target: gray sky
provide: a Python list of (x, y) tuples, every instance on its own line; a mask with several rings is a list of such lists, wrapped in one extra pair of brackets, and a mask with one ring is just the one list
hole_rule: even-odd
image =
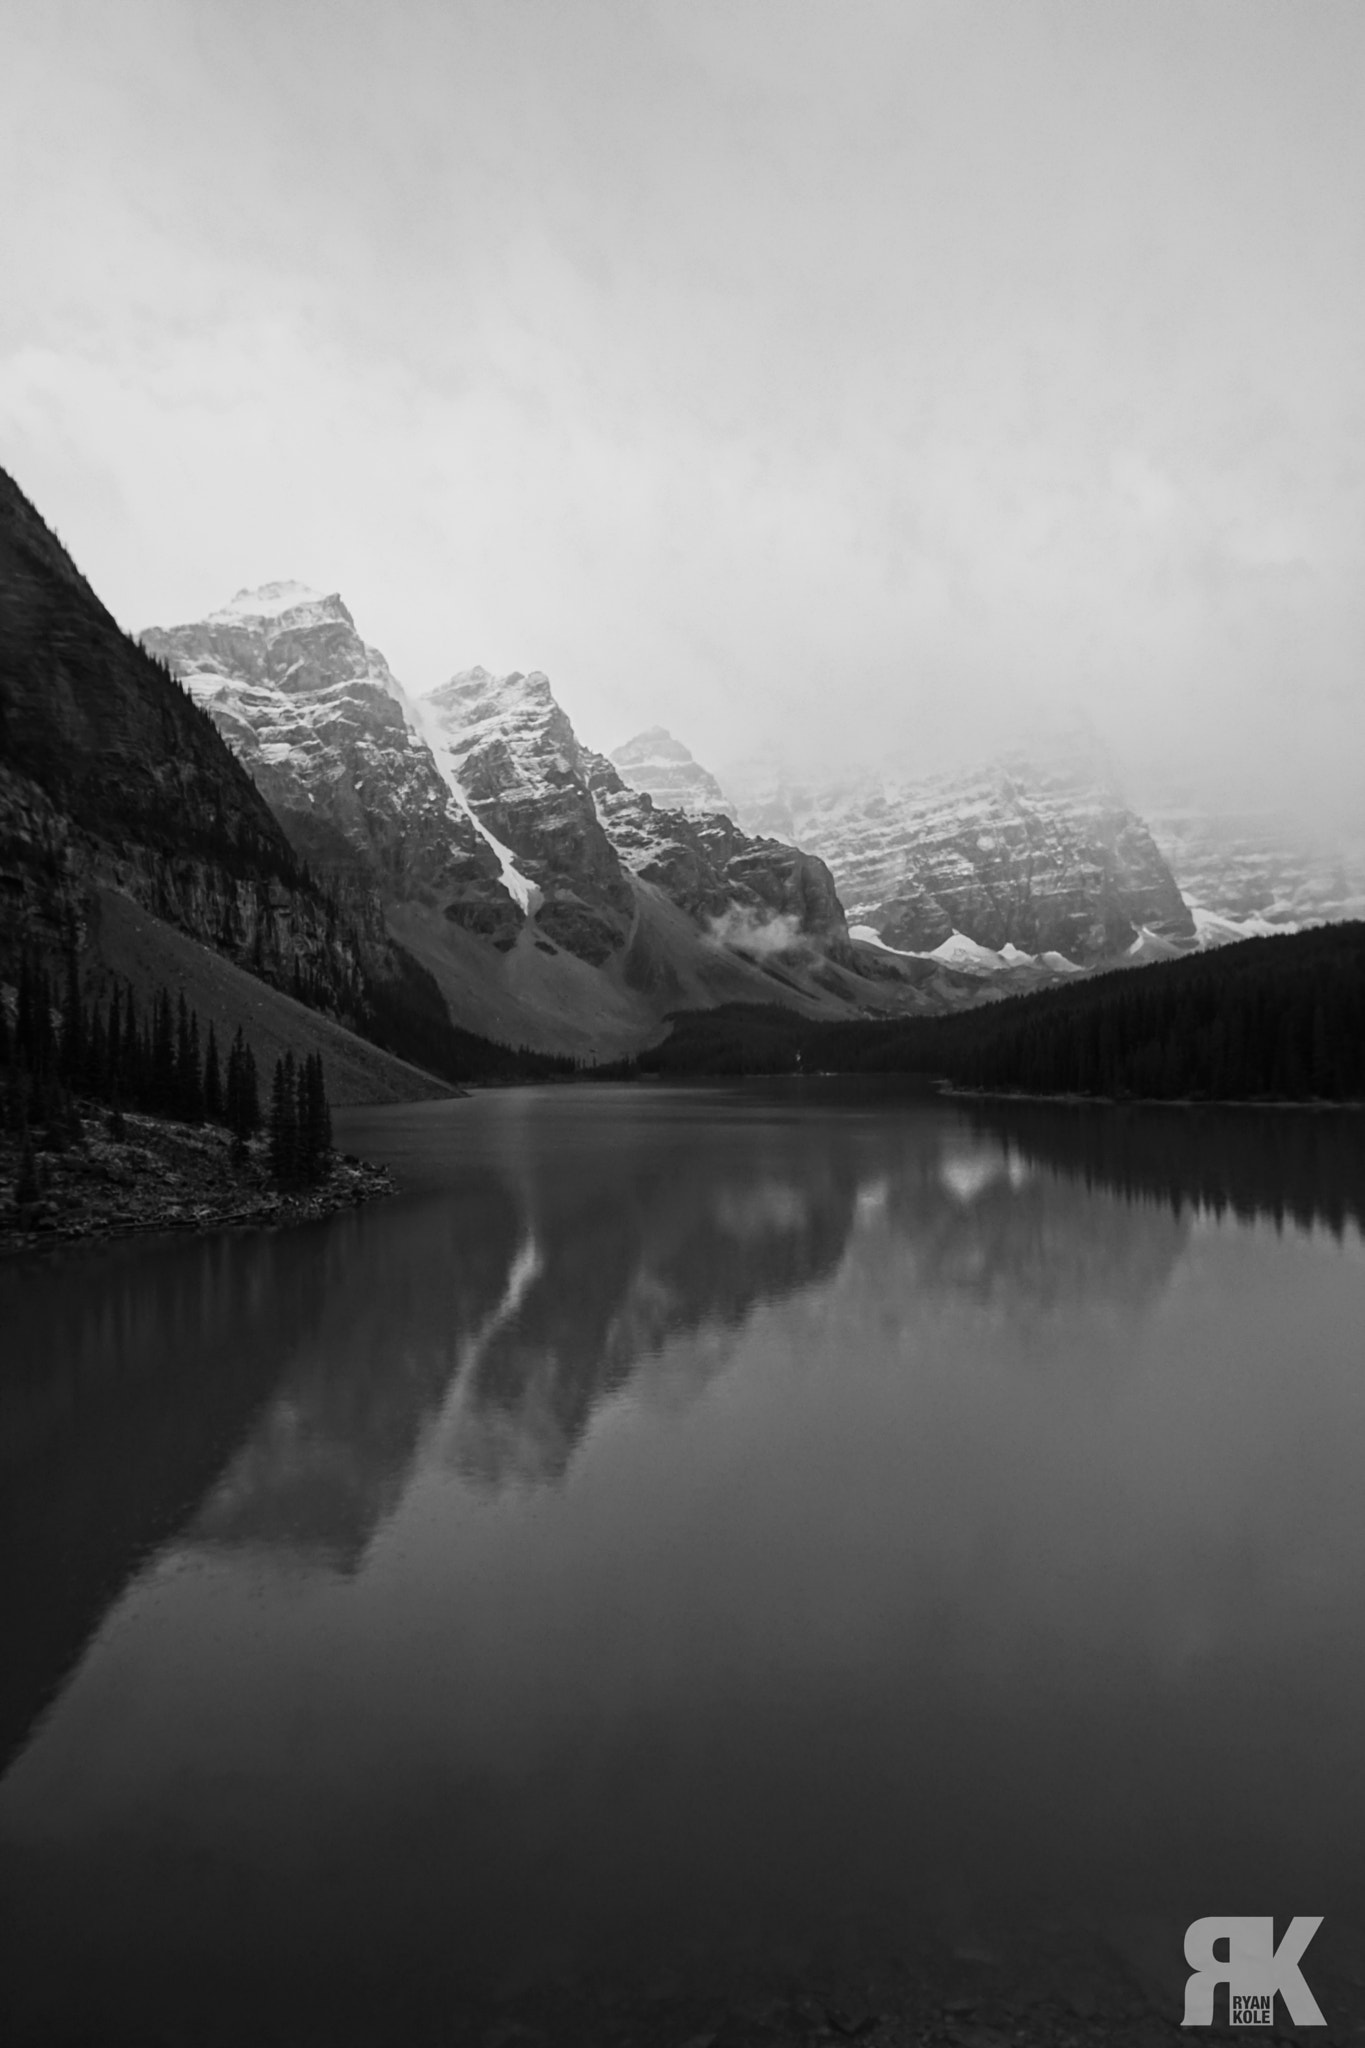
[(468, 664), (546, 669), (585, 740), (604, 747), (662, 721), (712, 765), (778, 745), (797, 763), (899, 754), (929, 766), (945, 745), (980, 742), (1031, 702), (1090, 704), (1145, 796), (1164, 764), (1190, 763), (1215, 797), (1284, 788), (1342, 811), (1365, 801), (1365, 6), (1306, 0), (992, 0), (719, 0), (93, 0), (0, 0), (0, 454), (128, 627), (196, 618), (247, 584), (291, 575), (346, 596), (361, 630), (419, 692)]

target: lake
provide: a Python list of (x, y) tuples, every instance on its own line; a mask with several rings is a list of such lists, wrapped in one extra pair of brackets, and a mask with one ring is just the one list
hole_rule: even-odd
[(1358, 1116), (957, 1103), (875, 1087), (809, 1082), (744, 1089), (548, 1088), (344, 1115), (338, 1142), (394, 1164), (402, 1194), (315, 1227), (87, 1247), (1, 1268), (5, 1644), (0, 1690), (0, 1971), (16, 2040), (230, 2044), (551, 2039), (545, 1999), (605, 1998), (599, 2038), (653, 2038), (638, 2013), (682, 2014), (721, 1986), (812, 1970), (831, 1947), (893, 1960), (944, 1947), (967, 1967), (1009, 1940), (1170, 1940), (1202, 1913), (1320, 1914), (1365, 1928), (1365, 1127)]

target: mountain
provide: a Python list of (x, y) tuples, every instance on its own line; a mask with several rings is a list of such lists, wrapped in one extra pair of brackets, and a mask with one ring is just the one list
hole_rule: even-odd
[(60, 948), (85, 933), (95, 870), (159, 915), (254, 959), (275, 978), (303, 965), (331, 988), (347, 981), (357, 965), (343, 938), (329, 932), (325, 907), (309, 893), (296, 855), (252, 782), (169, 673), (124, 634), (12, 479), (0, 470), (0, 855), (4, 876), (0, 934), (8, 954), (24, 935)]
[(912, 976), (888, 970), (851, 944), (833, 880), (818, 856), (745, 832), (723, 815), (688, 816), (627, 785), (611, 761), (583, 746), (543, 674), (464, 669), (423, 699), (410, 696), (359, 634), (343, 600), (293, 584), (267, 584), (196, 623), (144, 632), (143, 645), (170, 663), (249, 769), (295, 847), (336, 882), (377, 895), (386, 932), (422, 963), (458, 1023), (500, 1040), (606, 1056), (656, 1036), (666, 1010), (729, 1001), (786, 1001), (817, 1015), (922, 1001)]
[(88, 942), (97, 914), (99, 884), (111, 885), (162, 919), (288, 988), (303, 983), (346, 1015), (362, 1001), (360, 945), (316, 889), (252, 780), (165, 667), (124, 634), (12, 479), (0, 470), (0, 928), (0, 945), (8, 960), (23, 941), (58, 950)]
[(662, 726), (655, 726), (637, 735), (609, 756), (628, 786), (649, 795), (657, 805), (695, 818), (717, 813), (735, 816), (735, 807), (725, 795), (718, 780), (692, 756), (689, 750)]
[(1148, 813), (1153, 834), (1190, 906), (1202, 939), (1215, 943), (1219, 938), (1263, 935), (1308, 924), (1365, 918), (1365, 844), (1335, 845), (1286, 811), (1224, 811), (1187, 803), (1165, 803)]
[(510, 942), (522, 920), (502, 883), (499, 859), (439, 772), (410, 703), (378, 651), (364, 644), (340, 595), (323, 596), (298, 583), (275, 583), (240, 593), (227, 605), (194, 625), (143, 632), (142, 643), (178, 673), (239, 758), (296, 848), (343, 889), (382, 888), (432, 902), (467, 929)]
[[(349, 1099), (408, 1099), (432, 1090), (431, 1073), (453, 1077), (507, 1063), (503, 1052), (456, 1033), (435, 980), (385, 927), (381, 901), (360, 861), (337, 860), (334, 885), (313, 861), (336, 848), (326, 834), (291, 836), (221, 732), (155, 653), (125, 635), (12, 478), (0, 470), (0, 981), (13, 982), (20, 948), (35, 945), (54, 962), (74, 950), (86, 975), (128, 977), (143, 994), (161, 984), (199, 987), (206, 1017), (230, 1032), (240, 1022), (262, 1058), (273, 1045), (304, 1049), (324, 1043), (347, 1070)], [(410, 1063), (387, 1066), (346, 1033), (316, 1031), (315, 1012)], [(277, 733), (262, 743), (262, 772), (289, 749)], [(230, 643), (241, 622), (229, 616), (215, 628)], [(301, 704), (308, 691), (297, 662), (292, 680)], [(292, 594), (275, 593), (277, 612), (292, 608)], [(261, 982), (280, 993), (267, 1002)]]
[(828, 862), (854, 931), (869, 929), (888, 947), (972, 964), (961, 942), (1003, 957), (1060, 955), (1060, 968), (1117, 958), (1152, 934), (1158, 946), (1193, 943), (1195, 926), (1170, 869), (1143, 820), (1126, 805), (1097, 747), (1084, 735), (1070, 734), (1064, 744), (1031, 752), (1018, 748), (977, 769), (920, 780), (871, 774), (824, 786), (791, 782), (773, 769), (731, 778), (747, 828), (781, 832)]

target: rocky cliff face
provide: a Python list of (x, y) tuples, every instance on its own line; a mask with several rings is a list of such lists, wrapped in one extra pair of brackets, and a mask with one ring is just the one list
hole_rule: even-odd
[(0, 951), (10, 956), (22, 942), (60, 949), (88, 943), (100, 884), (111, 882), (156, 914), (283, 987), (300, 986), (344, 1017), (354, 1015), (363, 997), (362, 941), (311, 883), (253, 781), (167, 669), (124, 634), (11, 478), (0, 473)]
[(826, 789), (755, 777), (739, 794), (742, 821), (752, 829), (779, 830), (828, 861), (853, 927), (871, 927), (887, 946), (916, 952), (933, 952), (958, 934), (995, 953), (1012, 948), (1037, 957), (1052, 952), (1081, 965), (1122, 954), (1148, 929), (1166, 941), (1193, 941), (1194, 925), (1171, 871), (1144, 822), (1125, 804), (1094, 747), (1080, 743), (1056, 758), (1014, 753), (974, 772), (919, 782), (867, 777)]
[(649, 795), (658, 807), (692, 817), (704, 817), (718, 812), (733, 817), (736, 811), (714, 776), (693, 757), (689, 750), (662, 726), (654, 726), (612, 752), (610, 759), (628, 786)]
[(812, 947), (845, 965), (853, 960), (844, 913), (829, 869), (822, 860), (778, 840), (747, 834), (723, 813), (686, 814), (659, 806), (649, 794), (626, 786), (607, 757), (588, 756), (590, 786), (605, 829), (627, 866), (642, 879), (659, 887), (702, 927), (736, 950), (761, 958)]
[(853, 958), (832, 878), (817, 857), (747, 834), (719, 812), (690, 816), (627, 786), (611, 762), (583, 747), (543, 673), (461, 671), (426, 698), (410, 699), (377, 651), (363, 643), (341, 598), (277, 583), (239, 596), (204, 622), (144, 633), (144, 645), (171, 663), (251, 772), (296, 846), (331, 873), (353, 869), (367, 874), (391, 908), (417, 902), (505, 952), (524, 941), (548, 955), (562, 951), (596, 969), (629, 955), (640, 917), (640, 882), (659, 892), (708, 939), (752, 959), (797, 954)]
[(479, 667), (458, 673), (420, 704), (425, 730), (443, 774), (457, 788), (503, 862), (503, 883), (517, 898), (543, 942), (561, 947), (597, 967), (627, 943), (636, 911), (633, 895), (618, 854), (600, 822), (588, 783), (585, 753), (542, 672), (513, 672), (500, 678)]
[(1227, 936), (1294, 928), (1307, 924), (1365, 916), (1365, 844), (1330, 844), (1290, 814), (1265, 811), (1233, 813), (1174, 803), (1151, 812), (1152, 833), (1190, 905), (1202, 937), (1217, 938), (1220, 926), (1230, 926)]
[(339, 595), (323, 596), (293, 582), (243, 592), (203, 622), (143, 632), (143, 644), (171, 665), (242, 761), (296, 848), (354, 902), (373, 883), (386, 895), (438, 905), (448, 918), (491, 939), (511, 943), (523, 917), (502, 883), (499, 861), (438, 770), (412, 707), (377, 649), (365, 645)]

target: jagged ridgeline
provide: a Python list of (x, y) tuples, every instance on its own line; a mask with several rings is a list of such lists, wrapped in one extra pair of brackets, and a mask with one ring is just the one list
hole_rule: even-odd
[(694, 1073), (901, 1073), (934, 1076), (964, 1088), (1039, 1094), (1166, 1099), (1358, 1102), (1365, 1098), (1365, 923), (1350, 922), (1288, 935), (1248, 940), (1211, 953), (1108, 974), (949, 1017), (812, 1026), (777, 1011), (735, 1008), (675, 1020), (672, 1037), (636, 1062), (636, 1070), (667, 1075)]
[(380, 905), (387, 932), (434, 976), (454, 1021), (471, 1031), (593, 1061), (649, 1042), (671, 1009), (768, 1000), (829, 1017), (920, 1006), (920, 984), (934, 972), (852, 944), (830, 871), (803, 849), (747, 834), (724, 812), (677, 808), (627, 784), (609, 759), (583, 744), (543, 671), (461, 669), (429, 694), (414, 697), (360, 632), (342, 596), (285, 580), (244, 590), (200, 620), (144, 629), (143, 644), (169, 661), (242, 761), (300, 854), (345, 893), (355, 886)]
[(452, 1026), (448, 1009), (430, 974), (387, 933), (378, 901), (360, 885), (341, 893), (323, 883), (289, 839), (244, 767), (168, 667), (122, 631), (18, 486), (0, 470), (0, 981), (16, 986), (20, 953), (32, 947), (55, 973), (73, 950), (87, 973), (102, 966), (103, 905), (111, 891), (157, 921), (422, 1069), (452, 1079), (546, 1067)]

